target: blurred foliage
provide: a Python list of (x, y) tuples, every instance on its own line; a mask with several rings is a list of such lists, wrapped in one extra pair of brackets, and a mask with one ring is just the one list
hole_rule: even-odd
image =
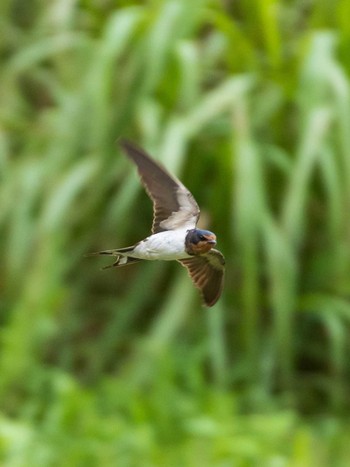
[[(349, 410), (350, 248), (350, 88), (349, 83), (350, 61), (350, 1), (273, 1), (165, 0), (161, 1), (55, 0), (49, 2), (5, 0), (0, 3), (0, 81), (0, 230), (2, 266), (0, 272), (1, 313), (0, 366), (0, 452), (3, 466), (216, 465), (317, 466), (344, 465), (348, 463), (350, 426), (345, 417)], [(202, 225), (215, 231), (227, 260), (227, 279), (223, 297), (213, 309), (204, 309), (183, 268), (174, 263), (143, 263), (121, 270), (98, 271), (103, 262), (84, 258), (86, 252), (129, 245), (150, 233), (152, 207), (131, 166), (115, 144), (119, 136), (128, 137), (144, 147), (189, 187), (202, 207)]]

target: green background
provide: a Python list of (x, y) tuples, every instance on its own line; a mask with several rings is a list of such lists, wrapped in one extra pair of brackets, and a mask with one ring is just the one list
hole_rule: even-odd
[[(346, 466), (350, 457), (350, 372), (349, 353), (350, 313), (350, 1), (167, 0), (161, 1), (63, 0), (41, 1), (2, 0), (0, 4), (0, 250), (1, 257), (0, 280), (0, 459), (3, 466), (301, 466)], [(83, 257), (90, 251), (127, 246), (149, 235), (153, 208), (137, 177), (135, 169), (118, 148), (115, 140), (125, 136), (148, 150), (190, 188), (202, 209), (201, 226), (215, 232), (227, 262), (226, 286), (221, 300), (211, 309), (204, 308), (184, 269), (175, 262), (143, 262), (123, 269), (100, 271), (108, 260)]]

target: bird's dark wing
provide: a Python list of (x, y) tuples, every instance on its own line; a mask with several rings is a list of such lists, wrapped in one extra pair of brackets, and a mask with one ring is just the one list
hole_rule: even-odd
[(168, 230), (173, 230), (181, 228), (186, 228), (190, 229), (195, 228), (199, 217), (200, 210), (193, 196), (190, 192), (177, 178), (172, 176), (162, 167), (148, 156), (149, 155), (129, 141), (123, 140), (119, 143), (128, 156), (137, 166), (141, 180), (148, 194), (153, 202), (154, 215), (152, 229), (152, 233), (156, 233)]
[(222, 291), (224, 278), (225, 266), (225, 260), (223, 255), (217, 249), (211, 249), (208, 253), (201, 255), (197, 255), (192, 257), (179, 260), (182, 265), (186, 267), (191, 278), (196, 287), (200, 289), (205, 305), (212, 306), (216, 303), (220, 296)]

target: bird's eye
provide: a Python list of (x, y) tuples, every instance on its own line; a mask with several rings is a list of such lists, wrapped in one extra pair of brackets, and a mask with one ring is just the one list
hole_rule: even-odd
[(200, 235), (200, 240), (203, 240), (201, 241), (205, 240), (206, 240), (206, 239), (204, 235)]

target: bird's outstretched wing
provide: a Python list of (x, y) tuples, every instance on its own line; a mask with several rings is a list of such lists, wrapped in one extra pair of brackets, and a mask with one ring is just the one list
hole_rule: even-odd
[(142, 182), (148, 194), (153, 202), (154, 215), (152, 229), (152, 234), (168, 230), (173, 230), (181, 228), (195, 228), (199, 217), (200, 210), (193, 196), (187, 188), (176, 178), (172, 176), (162, 167), (153, 160), (144, 151), (128, 141), (123, 140), (119, 143), (128, 156), (136, 165)]
[(208, 253), (201, 255), (197, 255), (192, 257), (179, 260), (182, 265), (186, 267), (191, 278), (196, 287), (200, 289), (205, 305), (212, 306), (216, 303), (220, 296), (222, 291), (224, 278), (225, 266), (225, 260), (223, 255), (217, 249), (211, 249)]

